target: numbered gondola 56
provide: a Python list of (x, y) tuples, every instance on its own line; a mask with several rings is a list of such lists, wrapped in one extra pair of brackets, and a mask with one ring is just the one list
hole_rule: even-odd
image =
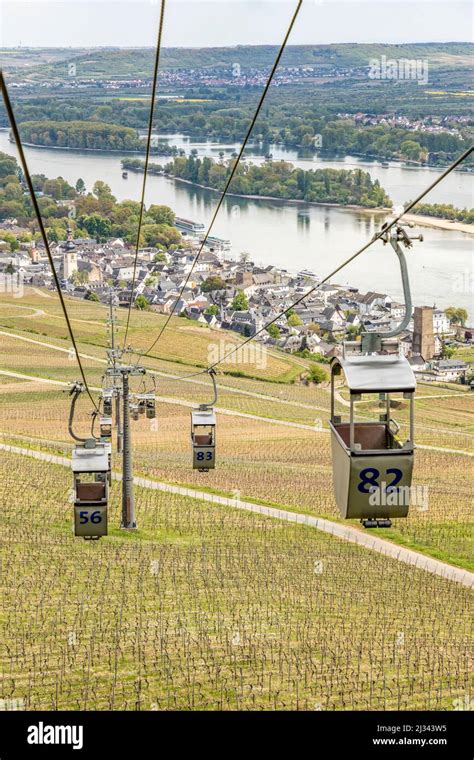
[(75, 516), (74, 523), (74, 532), (76, 537), (82, 537), (86, 539), (98, 538), (107, 535), (107, 507), (101, 506), (87, 507), (83, 506), (79, 507), (75, 506), (74, 509)]
[[(330, 423), (333, 466), (333, 479), (336, 502), (343, 518), (360, 518), (366, 527), (389, 526), (391, 517), (407, 517), (409, 507), (414, 457), (413, 428), (414, 396), (416, 381), (411, 367), (406, 359), (397, 355), (354, 355), (343, 359), (335, 358), (332, 363), (331, 384), (331, 418)], [(409, 430), (407, 440), (403, 442), (398, 439), (399, 426), (390, 416), (391, 402), (390, 393), (400, 393), (409, 403)], [(355, 421), (354, 403), (361, 400), (362, 394), (377, 394), (380, 404), (386, 408), (377, 421)], [(349, 420), (344, 422), (340, 416), (335, 414), (335, 401), (334, 378), (343, 371), (349, 393)]]
[(74, 478), (74, 531), (76, 536), (91, 539), (107, 535), (107, 513), (109, 478), (109, 452), (110, 444), (97, 444), (93, 447), (79, 446), (73, 451), (72, 466)]

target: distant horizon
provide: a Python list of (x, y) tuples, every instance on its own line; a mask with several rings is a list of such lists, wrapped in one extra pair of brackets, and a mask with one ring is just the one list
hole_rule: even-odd
[[(298, 47), (328, 47), (346, 45), (360, 46), (381, 45), (396, 47), (422, 45), (437, 45), (466, 44), (474, 46), (474, 40), (449, 40), (445, 41), (429, 40), (430, 41), (392, 42), (379, 41), (365, 42), (355, 42), (309, 43), (292, 43), (286, 45), (286, 49)], [(154, 50), (154, 45), (69, 45), (65, 46), (39, 45), (0, 45), (0, 49), (24, 50), (33, 49), (55, 49), (72, 50), (77, 49), (100, 50), (112, 49), (129, 50)], [(161, 50), (192, 49), (226, 49), (266, 47), (271, 48), (279, 48), (279, 43), (267, 43), (263, 44), (253, 43), (239, 43), (232, 45), (163, 45)]]
[[(156, 40), (160, 11), (160, 0), (0, 0), (0, 46), (11, 48), (86, 48), (113, 47), (136, 48), (153, 46)], [(463, 29), (467, 34), (472, 26), (472, 6), (468, 0), (304, 0), (291, 33), (289, 44), (323, 45), (329, 44), (409, 44), (415, 41), (454, 42)], [(162, 48), (207, 48), (280, 44), (297, 5), (295, 0), (179, 0), (171, 0), (165, 7)], [(380, 42), (379, 36), (384, 35), (386, 42)]]

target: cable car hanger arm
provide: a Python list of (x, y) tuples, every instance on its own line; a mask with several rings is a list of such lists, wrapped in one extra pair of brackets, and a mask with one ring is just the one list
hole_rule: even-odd
[(74, 433), (73, 428), (73, 423), (76, 403), (81, 393), (85, 390), (84, 386), (80, 383), (75, 382), (73, 385), (69, 394), (72, 395), (71, 404), (68, 422), (68, 431), (72, 438), (77, 441), (81, 443), (85, 443), (87, 439), (78, 436)]
[(397, 225), (384, 233), (380, 238), (385, 245), (388, 241), (394, 250), (399, 260), (405, 305), (405, 313), (400, 323), (390, 330), (381, 332), (377, 331), (363, 333), (361, 343), (362, 352), (372, 353), (380, 350), (382, 340), (396, 336), (402, 333), (408, 326), (410, 322), (412, 314), (413, 306), (410, 287), (408, 269), (406, 259), (400, 244), (401, 241), (405, 247), (410, 248), (412, 245), (411, 240), (416, 239), (422, 241), (424, 236), (420, 235), (410, 238), (404, 230), (401, 225)]
[(215, 378), (216, 373), (214, 369), (210, 368), (207, 372), (210, 376), (213, 384), (214, 398), (210, 403), (205, 403), (200, 405), (199, 408), (202, 411), (206, 410), (210, 408), (214, 407), (217, 402), (218, 398), (218, 393), (217, 386)]

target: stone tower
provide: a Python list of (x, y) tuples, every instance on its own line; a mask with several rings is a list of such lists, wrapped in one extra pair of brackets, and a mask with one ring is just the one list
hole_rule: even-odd
[(435, 346), (433, 328), (433, 308), (425, 306), (423, 307), (415, 307), (414, 312), (414, 321), (413, 344), (412, 351), (414, 355), (420, 354), (426, 362), (435, 356)]

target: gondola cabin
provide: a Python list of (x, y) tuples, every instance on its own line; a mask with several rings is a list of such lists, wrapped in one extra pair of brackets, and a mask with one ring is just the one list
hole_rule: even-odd
[(97, 444), (93, 447), (83, 446), (78, 446), (73, 450), (72, 461), (72, 468), (74, 480), (74, 521), (75, 535), (88, 539), (98, 538), (107, 534), (107, 513), (109, 478), (109, 454), (110, 444)]
[[(343, 519), (359, 518), (366, 527), (389, 527), (391, 518), (406, 517), (408, 513), (414, 457), (413, 433), (414, 429), (414, 397), (416, 382), (413, 372), (407, 360), (397, 354), (379, 355), (359, 355), (333, 359), (331, 369), (331, 415), (330, 426), (335, 498)], [(408, 439), (402, 442), (397, 436), (400, 427), (391, 417), (392, 393), (402, 394), (402, 399), (408, 400), (409, 412)], [(385, 410), (376, 421), (355, 421), (355, 402), (362, 400), (362, 394), (368, 394), (368, 400), (378, 402)], [(335, 379), (342, 371), (349, 394), (349, 419), (344, 421), (341, 416), (335, 414)]]
[(100, 417), (100, 438), (110, 442), (112, 435), (112, 417), (104, 415)]
[(112, 415), (112, 396), (109, 392), (109, 394), (103, 396), (103, 413), (105, 417), (111, 417)]
[(191, 437), (193, 452), (193, 468), (203, 472), (207, 471), (215, 468), (215, 445), (216, 423), (216, 415), (212, 408), (196, 409), (191, 412)]
[(149, 419), (156, 419), (156, 402), (154, 394), (147, 394), (145, 402), (146, 412), (146, 417)]

